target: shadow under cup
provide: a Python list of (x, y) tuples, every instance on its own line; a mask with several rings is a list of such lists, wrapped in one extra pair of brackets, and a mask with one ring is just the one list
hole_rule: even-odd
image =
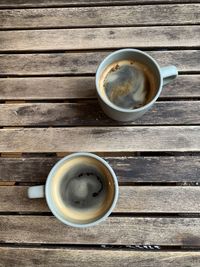
[(110, 213), (116, 196), (116, 185), (112, 174), (109, 168), (105, 165), (104, 161), (87, 155), (82, 155), (69, 158), (61, 162), (54, 168), (50, 174), (50, 179), (48, 179), (48, 184), (46, 184), (46, 195), (48, 204), (54, 215), (67, 224), (84, 226), (88, 224), (91, 224), (96, 222)]

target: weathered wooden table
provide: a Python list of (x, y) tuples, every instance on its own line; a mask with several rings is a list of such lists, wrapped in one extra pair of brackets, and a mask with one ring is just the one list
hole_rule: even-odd
[[(145, 267), (168, 266), (176, 267), (185, 266), (200, 267), (200, 153), (200, 74), (200, 1), (152, 0), (150, 4), (147, 0), (130, 1), (80, 0), (52, 0), (46, 1), (0, 0), (0, 126), (0, 266), (100, 266), (130, 266)], [(120, 189), (120, 197), (114, 213), (104, 222), (94, 227), (86, 229), (78, 229), (67, 227), (52, 216), (44, 200), (28, 200), (27, 195), (27, 186), (44, 183), (50, 169), (59, 158), (74, 151), (90, 151), (102, 156), (112, 165), (119, 179)], [(94, 75), (98, 64), (109, 52), (122, 47), (133, 47), (147, 51), (162, 65), (173, 64), (177, 66), (180, 74), (177, 80), (164, 88), (163, 92), (153, 109), (140, 119), (132, 123), (118, 123), (107, 118), (102, 112), (97, 102), (95, 94)]]

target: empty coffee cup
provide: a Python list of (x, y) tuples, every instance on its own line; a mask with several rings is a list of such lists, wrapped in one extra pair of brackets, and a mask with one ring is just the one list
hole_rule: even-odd
[(49, 174), (45, 185), (28, 187), (28, 198), (38, 198), (45, 197), (48, 205), (53, 214), (62, 222), (65, 224), (76, 227), (86, 227), (95, 225), (106, 218), (111, 213), (114, 208), (118, 198), (118, 183), (117, 178), (113, 170), (105, 160), (91, 153), (74, 153), (60, 160), (52, 169)]
[(154, 103), (161, 93), (163, 85), (164, 85), (176, 78), (178, 74), (175, 66), (160, 67), (154, 59), (146, 53), (135, 49), (123, 49), (112, 53), (104, 59), (97, 69), (96, 76), (96, 88), (99, 101), (102, 108), (107, 115), (111, 118), (118, 121), (132, 121), (140, 117), (151, 108)]

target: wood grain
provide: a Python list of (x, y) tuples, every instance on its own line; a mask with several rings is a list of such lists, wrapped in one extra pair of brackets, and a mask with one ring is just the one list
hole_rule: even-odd
[(119, 266), (128, 266), (153, 267), (157, 266), (162, 267), (188, 267), (186, 266), (195, 267), (199, 267), (200, 263), (200, 252), (196, 251), (181, 251), (177, 252), (163, 251), (150, 252), (144, 251), (122, 251), (114, 249), (110, 250), (102, 250), (92, 249), (94, 250), (84, 249), (85, 250), (78, 249), (60, 248), (56, 249), (46, 248), (22, 248), (2, 247), (0, 249), (1, 257), (2, 261), (5, 266), (33, 266), (38, 265), (42, 266), (67, 267), (65, 266), (74, 267), (89, 267), (100, 267), (104, 266), (111, 267), (116, 267), (116, 261)]
[(5, 211), (10, 212), (14, 211), (21, 212), (33, 211), (31, 212), (38, 211), (40, 212), (45, 211), (50, 211), (44, 199), (38, 199), (35, 201), (28, 199), (28, 197), (27, 193), (28, 187), (24, 186), (0, 186), (1, 204), (0, 212)]
[[(173, 186), (120, 186), (119, 191), (119, 199), (116, 207), (113, 212), (128, 213), (146, 213), (144, 214), (155, 213), (200, 213), (200, 188), (196, 186), (179, 187)], [(0, 212), (45, 212), (50, 211), (48, 208), (44, 199), (28, 199), (27, 194), (28, 186), (0, 186), (1, 204), (0, 208)], [(187, 196), (187, 202), (185, 200)]]
[[(0, 3), (0, 7), (3, 8), (12, 8), (39, 7), (44, 7), (73, 6), (89, 6), (104, 5), (108, 6), (129, 4), (147, 4), (150, 2), (147, 0), (134, 0), (134, 2), (131, 0), (102, 0), (67, 0), (69, 1), (61, 0), (48, 0), (48, 2), (44, 0), (25, 0), (27, 1), (21, 0), (14, 0), (16, 1), (10, 0), (1, 0)], [(156, 3), (154, 4), (161, 3), (199, 3), (199, 0), (151, 0), (151, 3)]]
[(15, 185), (15, 182), (4, 181), (0, 181), (0, 186), (7, 186), (10, 185), (8, 186)]
[(2, 216), (0, 218), (0, 230), (1, 242), (6, 243), (19, 243), (62, 244), (104, 244), (127, 245), (145, 245), (180, 246), (185, 246), (200, 247), (200, 237), (199, 233), (200, 229), (200, 218), (160, 217), (110, 217), (96, 226), (82, 229), (69, 227), (60, 222), (53, 216)]
[[(39, 77), (35, 78), (0, 78), (0, 100), (26, 100), (59, 99), (90, 98), (96, 98), (95, 85), (95, 81), (94, 77)], [(161, 96), (163, 99), (168, 98), (179, 98), (200, 97), (200, 75), (180, 75), (174, 82), (167, 85), (162, 92)]]
[[(67, 53), (53, 53), (49, 54), (44, 53), (26, 54), (0, 54), (0, 75), (8, 76), (9, 75), (54, 75), (59, 74), (66, 75), (74, 74), (72, 75), (85, 74), (94, 74), (98, 66), (105, 56), (106, 56), (111, 52), (98, 52), (76, 53)], [(177, 51), (152, 51), (146, 52), (153, 56), (161, 66), (170, 65), (174, 65), (178, 67), (179, 72), (195, 72), (200, 71), (199, 61), (200, 61), (200, 50), (181, 50)], [(95, 88), (95, 83), (92, 87)]]
[[(166, 156), (158, 157), (152, 156), (154, 157), (104, 157), (106, 159), (115, 171), (120, 183), (126, 183), (131, 184), (144, 182), (147, 183), (157, 183), (176, 182), (180, 183), (189, 182), (200, 182), (200, 160), (198, 156), (180, 156), (176, 157), (172, 156)], [(4, 158), (0, 157), (0, 181), (4, 182), (31, 182), (44, 183), (52, 167), (61, 158), (57, 157), (41, 157), (35, 158), (28, 158), (24, 157), (20, 158)]]
[(171, 124), (175, 125), (200, 124), (200, 101), (180, 101), (160, 102), (156, 102), (152, 110), (148, 112), (141, 118), (133, 122), (119, 123), (108, 118), (101, 109), (97, 101), (87, 101), (80, 103), (50, 103), (18, 104), (0, 104), (0, 125), (3, 126), (88, 126), (121, 125), (166, 125)]
[(150, 27), (126, 27), (110, 28), (66, 29), (37, 30), (1, 31), (0, 34), (0, 51), (32, 51), (55, 50), (75, 50), (107, 48), (136, 47), (140, 48), (149, 47), (167, 47), (165, 48), (174, 47), (190, 47), (192, 48), (200, 46), (200, 26), (167, 26), (159, 27), (154, 26)]
[(146, 151), (200, 151), (200, 126), (173, 126), (169, 127), (165, 126), (150, 127), (144, 127), (138, 126), (136, 127), (91, 127), (53, 128), (42, 128), (0, 129), (0, 151), (3, 152), (70, 152), (82, 151), (103, 152), (123, 152)]
[[(40, 78), (39, 77), (35, 78), (0, 78), (0, 98), (9, 100), (10, 99), (24, 99), (28, 100), (37, 99), (62, 99), (85, 98), (96, 98), (95, 86), (95, 81), (94, 77), (44, 77)], [(186, 89), (182, 92), (189, 90), (190, 92), (198, 88), (199, 84), (197, 80), (197, 87), (195, 86), (191, 90), (188, 83), (192, 82), (186, 81)], [(186, 80), (188, 80), (188, 78), (193, 76), (187, 76)], [(195, 81), (195, 77), (193, 83), (195, 85)], [(168, 90), (171, 91), (176, 91), (174, 90)]]
[[(131, 245), (152, 245), (172, 247), (180, 246), (194, 248), (200, 248), (199, 186), (157, 186), (164, 182), (177, 182), (181, 185), (185, 182), (199, 182), (200, 161), (198, 156), (154, 157), (107, 157), (106, 159), (115, 170), (120, 182), (120, 197), (113, 214), (104, 222), (92, 228), (84, 229), (77, 229), (65, 226), (54, 217), (49, 215), (49, 210), (44, 199), (28, 200), (27, 194), (28, 183), (44, 183), (48, 173), (59, 157), (45, 157), (37, 153), (34, 158), (9, 158), (9, 153), (31, 152), (35, 153), (54, 152), (68, 153), (82, 150), (98, 152), (114, 152), (157, 151), (170, 151), (187, 152), (200, 150), (200, 127), (196, 126), (199, 122), (199, 101), (173, 101), (167, 98), (199, 98), (200, 26), (200, 19), (198, 11), (200, 2), (196, 0), (152, 0), (150, 6), (147, 0), (116, 0), (112, 1), (98, 0), (48, 0), (26, 0), (0, 0), (0, 48), (0, 76), (5, 78), (0, 79), (0, 100), (80, 99), (73, 103), (13, 103), (0, 105), (0, 126), (10, 127), (37, 126), (63, 126), (67, 128), (50, 128), (0, 129), (0, 151), (5, 158), (0, 158), (0, 194), (1, 198), (0, 215), (0, 266), (105, 266), (115, 266), (118, 261), (120, 266), (163, 267), (175, 266), (196, 267), (200, 265), (200, 251), (175, 251), (147, 252), (131, 251)], [(135, 47), (156, 50), (148, 52), (162, 65), (175, 64), (182, 76), (165, 88), (161, 97), (166, 98), (166, 102), (157, 102), (152, 111), (129, 127), (119, 127), (104, 116), (97, 105), (95, 98), (94, 74), (98, 65), (108, 51), (99, 52), (94, 49), (116, 49), (123, 47)], [(127, 245), (125, 250), (96, 248), (91, 245)], [(136, 186), (135, 183), (157, 183), (156, 186)], [(25, 182), (24, 186), (12, 186), (16, 182)], [(91, 249), (81, 248), (75, 245), (90, 245)], [(26, 76), (53, 76), (49, 77), (24, 77)], [(174, 214), (173, 216), (163, 216), (167, 213)], [(54, 77), (58, 75), (76, 77)], [(54, 29), (58, 28), (77, 28), (75, 29)], [(155, 126), (162, 124), (175, 126)], [(188, 217), (183, 217), (182, 213), (187, 213)], [(88, 49), (95, 52), (82, 52)], [(12, 215), (8, 212), (13, 212), (19, 215)], [(2, 9), (12, 7), (16, 9)], [(67, 50), (79, 50), (72, 52)], [(108, 125), (113, 127), (101, 127)]]
[(119, 212), (126, 213), (124, 212), (149, 213), (200, 213), (200, 188), (196, 187), (179, 187), (171, 186), (173, 187), (154, 186), (156, 187), (148, 186), (137, 187), (129, 186), (120, 186), (119, 195), (119, 199), (116, 207), (114, 212)]
[(2, 29), (23, 28), (59, 28), (65, 27), (112, 26), (155, 25), (171, 25), (196, 24), (200, 23), (200, 16), (198, 11), (200, 8), (200, 4), (181, 5), (183, 4), (175, 4), (170, 5), (139, 5), (129, 6), (95, 7), (64, 8), (17, 9), (6, 9), (0, 10), (0, 26)]

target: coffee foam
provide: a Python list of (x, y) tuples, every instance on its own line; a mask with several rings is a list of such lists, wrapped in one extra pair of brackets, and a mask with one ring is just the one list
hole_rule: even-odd
[[(112, 175), (108, 169), (99, 161), (93, 158), (82, 156), (77, 158), (73, 158), (67, 161), (60, 166), (54, 174), (51, 180), (51, 196), (53, 200), (54, 206), (57, 211), (62, 218), (66, 220), (70, 221), (74, 223), (88, 223), (94, 221), (105, 214), (111, 206), (114, 196), (115, 191), (114, 188), (114, 184), (113, 180)], [(106, 188), (105, 197), (101, 199), (94, 207), (86, 209), (77, 209), (67, 205), (66, 204), (62, 197), (61, 190), (62, 185), (67, 173), (75, 167), (76, 165), (78, 170), (86, 167), (93, 170), (96, 168), (97, 172), (100, 172), (105, 179), (105, 183)], [(82, 196), (86, 193), (84, 188), (79, 188), (79, 192)]]
[[(156, 92), (157, 83), (155, 77), (153, 73), (149, 68), (149, 67), (137, 61), (131, 60), (120, 60), (111, 64), (105, 68), (100, 77), (99, 82), (100, 93), (103, 98), (108, 101), (114, 105), (118, 106), (125, 109), (133, 109), (145, 105), (152, 100)], [(121, 81), (117, 76), (121, 70), (122, 76)], [(113, 89), (108, 87), (113, 83), (114, 85)], [(127, 70), (124, 69), (127, 68)]]

